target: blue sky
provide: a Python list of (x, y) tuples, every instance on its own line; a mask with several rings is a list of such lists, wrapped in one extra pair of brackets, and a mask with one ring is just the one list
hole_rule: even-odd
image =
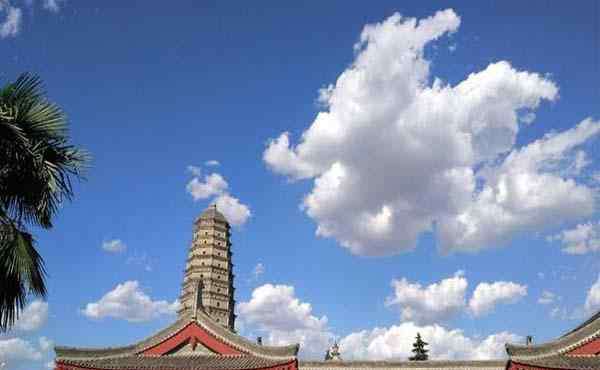
[[(495, 357), (502, 342), (532, 335), (537, 343), (560, 335), (600, 307), (600, 229), (596, 204), (600, 174), (598, 139), (600, 88), (599, 5), (581, 0), (576, 6), (549, 2), (451, 2), (447, 3), (394, 1), (287, 4), (267, 2), (253, 8), (244, 3), (179, 1), (175, 4), (151, 1), (105, 2), (101, 6), (75, 1), (0, 1), (1, 43), (3, 83), (28, 70), (42, 76), (49, 96), (63, 107), (69, 116), (73, 142), (89, 150), (94, 158), (86, 181), (76, 184), (76, 199), (63, 207), (52, 230), (36, 232), (48, 268), (48, 302), (31, 307), (18, 329), (0, 338), (0, 352), (9, 369), (44, 368), (54, 356), (46, 341), (71, 346), (111, 346), (132, 343), (172, 322), (171, 305), (178, 296), (194, 218), (212, 201), (221, 199), (240, 223), (232, 232), (240, 331), (247, 336), (261, 335), (273, 343), (305, 341), (305, 357), (320, 356), (334, 339), (340, 340), (345, 358), (404, 358), (416, 330), (429, 335), (433, 356), (452, 358)], [(259, 313), (275, 301), (288, 323), (275, 325)], [(125, 248), (102, 248), (117, 239)], [(104, 307), (109, 302), (121, 304), (121, 310)]]

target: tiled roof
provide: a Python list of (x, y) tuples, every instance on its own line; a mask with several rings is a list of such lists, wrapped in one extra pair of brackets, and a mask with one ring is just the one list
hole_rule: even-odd
[(203, 310), (198, 310), (196, 319), (188, 316), (184, 316), (171, 325), (152, 336), (135, 344), (123, 347), (105, 348), (78, 348), (58, 346), (54, 348), (58, 359), (97, 358), (105, 358), (129, 356), (135, 355), (145, 350), (158, 344), (179, 332), (192, 322), (197, 324), (215, 337), (237, 349), (242, 352), (261, 357), (277, 359), (284, 359), (295, 358), (299, 349), (299, 345), (279, 346), (267, 346), (259, 345), (243, 337), (232, 332), (218, 324), (207, 314)]
[(200, 310), (197, 313), (197, 322), (206, 329), (235, 347), (251, 354), (259, 356), (272, 357), (295, 357), (299, 350), (299, 344), (296, 344), (284, 346), (274, 346), (260, 345), (228, 330), (212, 320), (204, 311)]
[(227, 222), (227, 221), (223, 214), (217, 210), (216, 205), (214, 204), (210, 206), (199, 216), (199, 219), (215, 219), (223, 222)]
[(370, 369), (403, 370), (403, 369), (420, 370), (434, 370), (438, 369), (449, 370), (466, 370), (470, 369), (485, 370), (504, 370), (506, 367), (506, 361), (454, 361), (448, 360), (446, 361), (339, 361), (299, 362), (299, 370), (330, 370), (353, 369), (365, 370)]
[(600, 337), (600, 311), (589, 319), (574, 329), (568, 332), (555, 340), (537, 345), (521, 345), (507, 344), (506, 349), (511, 361), (519, 364), (560, 369), (586, 370), (587, 369), (600, 369), (600, 356), (568, 355), (569, 352), (587, 343)]
[(521, 345), (507, 344), (506, 347), (508, 354), (513, 357), (535, 357), (552, 354), (565, 353), (587, 342), (600, 335), (600, 311), (585, 322), (579, 326), (553, 341), (537, 345)]
[(292, 364), (293, 360), (279, 360), (260, 358), (255, 356), (241, 355), (230, 356), (212, 355), (191, 355), (189, 356), (133, 356), (101, 358), (63, 359), (59, 361), (64, 364), (93, 369), (110, 370), (116, 369), (123, 370), (129, 369), (142, 370), (160, 369), (163, 370), (169, 369), (186, 370), (233, 370), (256, 369), (288, 364)]
[(179, 320), (171, 325), (153, 335), (152, 336), (132, 345), (120, 347), (96, 348), (81, 348), (61, 346), (56, 346), (55, 351), (58, 358), (96, 358), (119, 357), (130, 355), (134, 355), (140, 352), (146, 348), (159, 343), (185, 327), (190, 322), (187, 320)]
[(526, 360), (522, 362), (517, 360), (512, 361), (520, 364), (540, 367), (544, 368), (576, 370), (596, 370), (600, 369), (600, 358), (597, 356), (553, 356), (532, 360)]

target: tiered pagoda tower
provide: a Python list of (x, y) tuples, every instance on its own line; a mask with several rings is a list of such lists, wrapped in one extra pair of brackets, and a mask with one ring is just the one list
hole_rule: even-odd
[(56, 357), (54, 370), (287, 370), (585, 370), (600, 369), (600, 312), (578, 327), (555, 340), (539, 345), (506, 345), (509, 360), (476, 360), (456, 361), (452, 360), (426, 361), (345, 361), (341, 359), (337, 343), (327, 352), (326, 361), (297, 361), (299, 344), (284, 346), (268, 346), (248, 340), (233, 331), (235, 323), (233, 278), (231, 258), (230, 228), (228, 222), (215, 206), (211, 206), (201, 214), (195, 222), (194, 232), (185, 271), (183, 286), (180, 297), (181, 307), (176, 321), (153, 335), (128, 346), (100, 348), (55, 347)]
[(56, 357), (55, 370), (239, 370), (298, 370), (298, 344), (285, 346), (268, 346), (248, 340), (234, 332), (234, 295), (231, 257), (230, 226), (226, 219), (213, 204), (196, 219), (180, 297), (181, 306), (175, 322), (151, 336), (130, 345), (119, 347), (97, 348), (55, 347)]
[[(230, 237), (230, 226), (225, 217), (217, 210), (216, 205), (212, 205), (196, 219), (191, 246), (190, 246), (180, 298), (181, 305), (178, 315), (182, 317), (192, 314), (196, 309), (201, 308), (218, 323), (234, 332), (235, 318), (234, 309), (235, 303), (233, 282), (234, 278)], [(199, 304), (203, 307), (195, 307)]]

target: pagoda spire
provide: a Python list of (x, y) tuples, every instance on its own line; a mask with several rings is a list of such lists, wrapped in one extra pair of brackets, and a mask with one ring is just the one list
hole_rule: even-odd
[(181, 306), (178, 313), (180, 317), (197, 317), (197, 310), (202, 310), (224, 327), (233, 331), (235, 323), (234, 304), (235, 306), (233, 279), (234, 281), (230, 236), (230, 226), (223, 214), (218, 211), (217, 207), (214, 203), (206, 209), (195, 221), (192, 241), (189, 251), (180, 299)]

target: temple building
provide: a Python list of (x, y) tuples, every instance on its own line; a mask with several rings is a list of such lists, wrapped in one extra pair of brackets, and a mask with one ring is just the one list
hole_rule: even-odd
[(508, 360), (470, 361), (345, 361), (336, 342), (327, 352), (324, 361), (298, 361), (299, 345), (277, 346), (262, 345), (261, 341), (250, 341), (234, 332), (235, 318), (234, 279), (230, 235), (230, 225), (213, 204), (196, 219), (180, 295), (180, 306), (177, 319), (174, 323), (148, 338), (127, 346), (104, 348), (79, 348), (56, 346), (55, 370), (367, 370), (371, 369), (392, 370), (412, 369), (479, 370), (583, 370), (600, 369), (600, 313), (561, 337), (546, 344), (506, 345)]

